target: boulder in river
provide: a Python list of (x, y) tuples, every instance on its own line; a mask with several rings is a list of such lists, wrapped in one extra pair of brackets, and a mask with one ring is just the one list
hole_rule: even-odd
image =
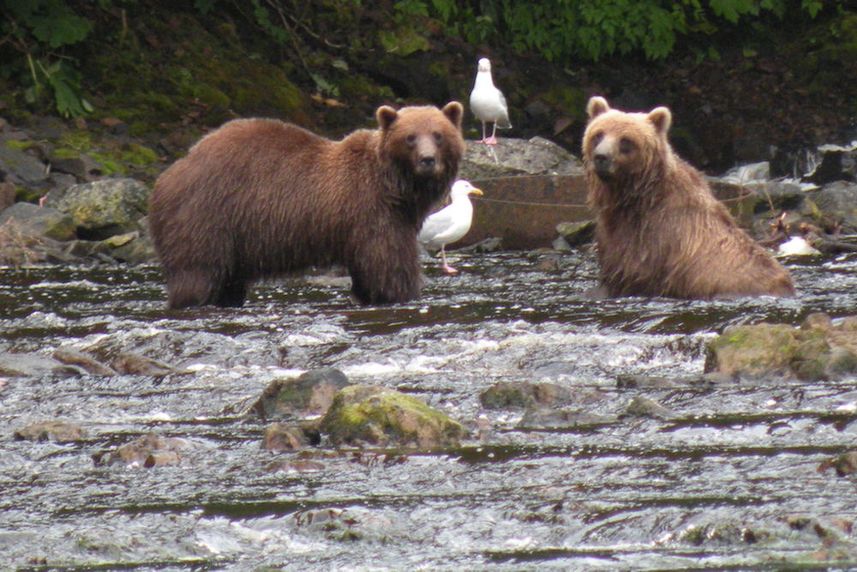
[(716, 371), (731, 376), (753, 378), (764, 378), (784, 376), (806, 380), (837, 379), (857, 372), (857, 317), (846, 318), (835, 325), (825, 314), (811, 314), (799, 329), (783, 324), (763, 324), (729, 327), (717, 338), (707, 345), (706, 372)]
[(297, 416), (302, 417), (325, 414), (333, 401), (335, 394), (343, 388), (351, 385), (346, 376), (339, 370), (332, 368), (324, 368), (305, 372), (296, 378), (278, 379), (271, 382), (251, 409), (263, 418), (273, 418), (287, 416)]
[(394, 390), (376, 386), (353, 385), (339, 391), (321, 424), (321, 431), (327, 434), (335, 445), (365, 444), (396, 447), (412, 447), (422, 449), (434, 449), (457, 446), (465, 432), (461, 424), (417, 398)]

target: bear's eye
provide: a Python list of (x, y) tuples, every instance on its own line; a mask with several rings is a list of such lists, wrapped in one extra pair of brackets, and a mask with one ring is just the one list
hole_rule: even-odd
[(603, 139), (605, 134), (601, 131), (596, 131), (598, 132), (595, 132), (592, 138), (592, 146), (594, 147), (598, 145)]
[(434, 132), (433, 135), (434, 139), (437, 144), (441, 144), (443, 141), (443, 135), (439, 132)]
[(410, 134), (406, 137), (406, 141), (409, 146), (414, 146), (417, 138), (415, 134)]
[(635, 148), (635, 144), (631, 140), (626, 138), (621, 138), (619, 145), (619, 149), (620, 153), (624, 154), (628, 154), (632, 152)]

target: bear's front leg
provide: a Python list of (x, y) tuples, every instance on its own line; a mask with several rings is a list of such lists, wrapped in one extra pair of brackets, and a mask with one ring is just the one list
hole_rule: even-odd
[(421, 267), (419, 263), (416, 235), (413, 231), (405, 236), (376, 236), (356, 250), (354, 256), (349, 265), (349, 270), (352, 280), (352, 293), (361, 304), (380, 304), (406, 302), (419, 296), (423, 281)]

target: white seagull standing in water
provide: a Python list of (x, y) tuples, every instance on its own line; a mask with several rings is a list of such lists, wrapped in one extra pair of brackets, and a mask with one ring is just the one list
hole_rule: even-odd
[(455, 274), (459, 271), (448, 265), (445, 254), (445, 245), (452, 243), (460, 239), (469, 231), (472, 222), (473, 206), (469, 199), (469, 195), (483, 196), (483, 192), (465, 180), (457, 180), (453, 185), (451, 191), (451, 204), (426, 218), (417, 238), (426, 248), (435, 249), (440, 248), (442, 259), (442, 270), (447, 274)]
[[(486, 58), (481, 58), (478, 63), (478, 69), (473, 90), (470, 96), (470, 106), (475, 116), (482, 124), (482, 144), (497, 145), (496, 128), (512, 128), (508, 114), (508, 107), (504, 95), (495, 86), (492, 79), (490, 61)], [(493, 122), (493, 127), (491, 137), (486, 138), (486, 122)]]

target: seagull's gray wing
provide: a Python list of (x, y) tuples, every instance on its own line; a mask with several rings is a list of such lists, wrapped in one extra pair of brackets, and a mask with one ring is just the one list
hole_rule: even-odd
[(512, 126), (509, 119), (508, 111), (508, 107), (505, 96), (498, 88), (497, 92), (502, 109), (502, 115), (498, 118), (497, 123), (497, 128), (511, 128)]
[(424, 222), (418, 236), (418, 240), (425, 245), (438, 248), (443, 245), (440, 243), (433, 243), (432, 240), (437, 236), (449, 228), (454, 222), (454, 214), (452, 210), (447, 207), (429, 216)]

